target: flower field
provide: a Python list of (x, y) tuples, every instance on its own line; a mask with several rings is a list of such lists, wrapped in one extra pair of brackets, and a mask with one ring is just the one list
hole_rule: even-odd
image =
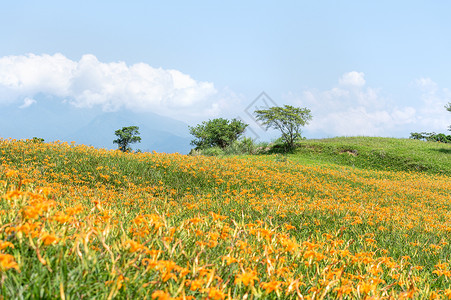
[(336, 166), (304, 165), (253, 156), (246, 158), (222, 158), (150, 153), (125, 153), (60, 143), (43, 143), (30, 141), (0, 140), (0, 294), (7, 299), (14, 298), (187, 299), (420, 299), (451, 299), (451, 181), (449, 176), (432, 174), (367, 170)]

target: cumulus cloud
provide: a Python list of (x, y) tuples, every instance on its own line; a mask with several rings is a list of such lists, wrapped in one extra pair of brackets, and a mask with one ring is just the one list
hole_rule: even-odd
[(198, 81), (179, 71), (152, 67), (144, 63), (129, 65), (123, 62), (112, 62), (108, 63), (100, 62), (94, 55), (86, 54), (78, 61), (74, 61), (61, 54), (49, 55), (41, 55), (29, 54), (21, 56), (7, 56), (0, 58), (0, 91), (2, 95), (0, 101), (8, 103), (26, 100), (21, 107), (26, 107), (33, 104), (32, 98), (39, 94), (49, 95), (63, 99), (76, 107), (93, 107), (98, 106), (107, 111), (113, 111), (122, 108), (176, 115), (178, 111), (188, 115), (217, 114), (225, 104), (224, 100), (211, 82)]
[(428, 78), (419, 78), (414, 81), (415, 85), (419, 88), (424, 92), (431, 93), (436, 93), (438, 88), (438, 85), (432, 79)]
[(317, 120), (312, 123), (312, 131), (326, 132), (335, 136), (395, 136), (399, 134), (398, 130), (404, 126), (415, 122), (415, 109), (411, 107), (387, 109), (385, 110), (374, 110), (361, 106), (356, 107), (348, 107), (340, 111), (326, 113), (325, 115), (319, 115)]
[(384, 94), (380, 89), (366, 86), (365, 73), (353, 71), (342, 75), (338, 80), (337, 85), (327, 90), (306, 89), (300, 95), (290, 94), (286, 97), (288, 101), (298, 106), (307, 107), (312, 110), (313, 120), (304, 130), (312, 136), (352, 136), (356, 135), (375, 136), (387, 136), (408, 137), (412, 131), (427, 131), (444, 132), (450, 123), (449, 114), (443, 107), (451, 96), (450, 90), (441, 88), (432, 80), (428, 78), (422, 78), (415, 80), (413, 85), (417, 90), (417, 100), (407, 105), (399, 105), (396, 100)]
[(422, 104), (419, 110), (418, 122), (424, 129), (421, 131), (428, 131), (443, 132), (451, 122), (449, 114), (444, 107), (449, 101), (451, 98), (451, 90), (447, 88), (440, 88), (438, 84), (429, 78), (421, 78), (414, 81), (413, 85), (421, 91), (420, 99)]
[(359, 72), (354, 71), (343, 74), (339, 80), (339, 84), (345, 86), (351, 86), (360, 87), (364, 86), (366, 82), (364, 78), (364, 72)]
[(20, 106), (18, 107), (21, 109), (27, 108), (28, 107), (37, 102), (36, 101), (36, 100), (27, 97), (27, 98), (24, 99), (24, 103)]

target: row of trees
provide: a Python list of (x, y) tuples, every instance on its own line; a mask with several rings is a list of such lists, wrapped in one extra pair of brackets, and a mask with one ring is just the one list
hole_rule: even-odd
[[(256, 119), (262, 123), (268, 129), (270, 128), (278, 130), (281, 134), (281, 139), (287, 151), (295, 146), (295, 142), (301, 138), (301, 127), (305, 126), (312, 118), (311, 111), (306, 108), (300, 108), (287, 105), (283, 107), (273, 107), (254, 111)], [(215, 147), (225, 149), (241, 137), (248, 125), (237, 119), (227, 120), (220, 117), (215, 119), (203, 122), (194, 127), (189, 127), (190, 133), (194, 138), (190, 143), (195, 146), (196, 151)], [(135, 126), (129, 126), (115, 131), (115, 134), (118, 138), (112, 142), (118, 145), (119, 150), (127, 152), (131, 151), (130, 144), (140, 142), (139, 131), (139, 127)], [(421, 133), (412, 132), (410, 138), (414, 139), (451, 143), (451, 135), (440, 134), (423, 132)], [(451, 102), (444, 107), (451, 113)], [(451, 131), (451, 124), (448, 129)]]
[[(288, 105), (282, 107), (272, 107), (267, 109), (257, 110), (255, 112), (256, 119), (262, 123), (267, 129), (272, 128), (281, 131), (281, 138), (287, 150), (293, 148), (296, 141), (301, 138), (301, 127), (306, 125), (312, 118), (311, 111), (306, 108), (299, 108)], [(189, 127), (190, 133), (194, 138), (190, 143), (195, 146), (196, 151), (214, 147), (218, 147), (224, 149), (240, 138), (248, 125), (239, 120), (235, 119), (229, 120), (220, 118), (215, 119), (203, 122), (194, 127)], [(118, 149), (124, 152), (131, 151), (130, 144), (140, 142), (139, 131), (139, 127), (135, 126), (129, 126), (115, 131), (115, 134), (118, 138), (112, 142), (118, 145)]]
[[(296, 141), (301, 138), (301, 127), (306, 125), (312, 118), (311, 111), (306, 108), (300, 108), (287, 105), (283, 107), (273, 107), (255, 111), (256, 119), (268, 128), (272, 128), (278, 130), (282, 134), (281, 138), (286, 148), (289, 149), (293, 148)], [(235, 119), (229, 120), (221, 118), (205, 121), (194, 127), (190, 127), (190, 133), (196, 138), (190, 143), (196, 147), (195, 150), (200, 150), (213, 147), (217, 147), (224, 149), (229, 146), (239, 138), (243, 133), (248, 125), (239, 120)]]
[[(426, 132), (422, 132), (420, 133), (416, 132), (412, 132), (410, 136), (411, 139), (414, 139), (427, 141), (438, 142), (447, 143), (451, 143), (451, 135), (446, 135), (442, 133), (436, 134), (438, 133), (432, 132), (433, 133)], [(445, 109), (450, 112), (451, 112), (451, 102), (449, 102), (446, 106), (445, 104)], [(449, 131), (451, 131), (451, 124), (448, 128)]]

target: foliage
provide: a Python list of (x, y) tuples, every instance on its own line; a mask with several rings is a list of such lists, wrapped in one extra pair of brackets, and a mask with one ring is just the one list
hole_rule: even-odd
[(412, 139), (420, 140), (424, 140), (426, 139), (425, 134), (431, 135), (430, 134), (429, 132), (429, 134), (425, 132), (421, 133), (413, 132), (412, 131), (409, 138)]
[(284, 105), (284, 107), (272, 107), (268, 109), (259, 110), (255, 110), (256, 118), (269, 128), (272, 128), (278, 130), (282, 133), (282, 138), (287, 149), (293, 149), (296, 141), (301, 138), (301, 127), (306, 125), (312, 118), (311, 111), (306, 108), (299, 108), (288, 105)]
[(428, 141), (432, 142), (451, 143), (451, 135), (446, 135), (442, 133), (437, 134), (433, 132), (433, 133), (422, 132), (420, 133), (412, 132), (410, 138), (413, 139)]
[[(451, 143), (451, 135), (446, 135), (442, 133), (437, 134), (434, 132), (430, 133), (426, 132), (416, 133), (418, 132), (412, 132), (410, 136), (410, 139), (422, 140), (432, 142)], [(451, 102), (444, 106), (447, 110), (451, 112)], [(448, 130), (451, 131), (451, 124), (448, 128)]]
[[(103, 299), (316, 299), (411, 298), (418, 299), (445, 298), (450, 295), (451, 269), (449, 233), (451, 229), (449, 196), (451, 192), (449, 176), (402, 172), (364, 170), (331, 165), (305, 165), (296, 163), (291, 156), (251, 156), (245, 159), (146, 153), (132, 154), (57, 143), (30, 143), (22, 141), (0, 140), (1, 163), (0, 168), (0, 269), (2, 275), (0, 294), (1, 298), (48, 299), (98, 298)], [(406, 140), (411, 144), (432, 144)]]
[[(449, 102), (446, 106), (445, 104), (445, 108), (450, 112), (451, 112), (451, 102)], [(447, 128), (450, 128), (447, 130), (451, 131), (451, 125)]]
[(217, 146), (216, 146), (208, 148), (200, 149), (199, 148), (200, 153), (199, 154), (206, 156), (221, 156), (225, 155), (224, 151), (225, 150)]
[(44, 142), (44, 138), (33, 137), (31, 141), (35, 143), (40, 143)]
[(118, 144), (118, 149), (124, 152), (128, 152), (131, 151), (131, 147), (129, 145), (133, 143), (140, 142), (141, 142), (141, 137), (137, 136), (140, 134), (139, 131), (139, 127), (137, 126), (130, 126), (128, 127), (124, 127), (115, 131), (115, 135), (119, 138), (115, 140), (114, 139), (113, 143)]
[(194, 127), (189, 127), (190, 132), (195, 138), (190, 144), (196, 146), (196, 149), (204, 149), (212, 147), (219, 147), (223, 149), (225, 148), (238, 139), (242, 134), (248, 125), (244, 123), (240, 120), (235, 119), (229, 120), (221, 118), (216, 118), (216, 119), (205, 121), (198, 125)]
[(260, 142), (258, 143), (254, 140), (250, 138), (246, 137), (242, 137), (224, 148), (216, 147), (218, 146), (202, 149), (192, 150), (190, 154), (193, 155), (218, 156), (237, 155), (246, 155), (261, 154), (266, 153), (269, 149), (267, 142)]
[(230, 145), (224, 149), (226, 151), (224, 151), (226, 155), (248, 155), (257, 154), (258, 152), (258, 148), (262, 146), (261, 145), (260, 143), (256, 143), (256, 141), (251, 138), (247, 137), (243, 137), (236, 141), (235, 141)]

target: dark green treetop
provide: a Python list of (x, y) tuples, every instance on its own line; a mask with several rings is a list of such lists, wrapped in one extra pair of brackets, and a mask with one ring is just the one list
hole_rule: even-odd
[(235, 119), (229, 120), (221, 118), (216, 118), (216, 119), (205, 121), (198, 125), (194, 127), (189, 127), (190, 133), (196, 138), (191, 141), (191, 145), (196, 146), (196, 149), (204, 149), (212, 147), (217, 146), (223, 149), (238, 139), (242, 134), (248, 125), (244, 123), (240, 120)]
[(118, 149), (124, 152), (130, 152), (132, 147), (128, 146), (132, 143), (141, 142), (141, 137), (137, 136), (140, 134), (138, 130), (139, 130), (139, 126), (130, 126), (128, 127), (124, 127), (115, 131), (115, 134), (118, 138), (112, 142), (118, 145)]

